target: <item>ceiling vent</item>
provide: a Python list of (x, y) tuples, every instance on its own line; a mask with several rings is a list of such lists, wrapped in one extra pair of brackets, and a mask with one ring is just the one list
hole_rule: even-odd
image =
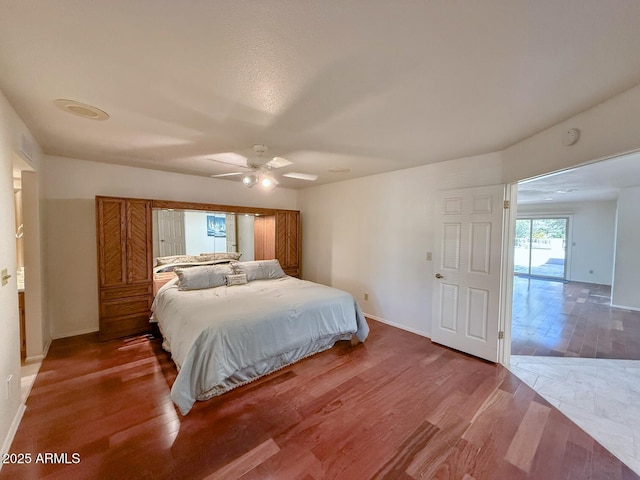
[(106, 112), (94, 106), (73, 100), (63, 99), (56, 99), (53, 103), (59, 108), (68, 113), (84, 118), (94, 120), (106, 120), (110, 117)]

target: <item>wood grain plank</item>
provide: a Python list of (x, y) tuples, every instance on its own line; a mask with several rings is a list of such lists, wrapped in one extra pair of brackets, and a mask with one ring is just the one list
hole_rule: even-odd
[(512, 336), (511, 353), (519, 355), (544, 355), (592, 358), (640, 359), (640, 312), (623, 310), (609, 306), (611, 295), (611, 286), (574, 282), (560, 282), (526, 278), (515, 276), (514, 281)]
[[(95, 479), (144, 478), (155, 479), (232, 478), (254, 479), (277, 478), (313, 480), (328, 479), (387, 478), (397, 480), (445, 478), (531, 480), (557, 478), (640, 478), (507, 370), (432, 343), (428, 339), (370, 320), (371, 335), (363, 345), (340, 342), (333, 348), (207, 402), (197, 402), (187, 417), (180, 415), (170, 400), (170, 388), (178, 374), (169, 354), (161, 349), (161, 338), (147, 335), (100, 343), (96, 334), (53, 341), (27, 402), (27, 408), (10, 452), (79, 452), (82, 461), (76, 465), (3, 465), (0, 479)], [(534, 419), (546, 408), (549, 413), (538, 441), (524, 441), (537, 435)], [(523, 466), (530, 465), (529, 471), (518, 468), (504, 458)]]
[(280, 451), (279, 446), (271, 439), (268, 440), (259, 445), (232, 462), (229, 463), (212, 474), (205, 477), (203, 480), (230, 480), (239, 478), (246, 473), (262, 463)]
[(526, 472), (530, 471), (535, 454), (538, 450), (540, 441), (551, 409), (536, 402), (531, 402), (527, 411), (522, 420), (510, 445), (505, 458), (510, 463)]

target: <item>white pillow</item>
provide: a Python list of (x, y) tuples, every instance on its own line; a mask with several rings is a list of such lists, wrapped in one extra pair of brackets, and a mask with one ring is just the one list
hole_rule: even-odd
[(196, 261), (194, 256), (190, 255), (173, 255), (175, 256), (156, 257), (156, 265), (165, 265), (175, 263), (190, 263)]
[(214, 253), (202, 253), (198, 256), (204, 258), (207, 260), (226, 260), (230, 261), (235, 260), (235, 261), (239, 260), (242, 254), (238, 252), (218, 252)]
[(281, 278), (286, 276), (280, 265), (278, 259), (272, 260), (263, 260), (231, 263), (236, 274), (246, 274), (247, 278), (247, 281), (274, 279)]
[(216, 265), (212, 266), (208, 266), (194, 267), (176, 270), (179, 279), (178, 286), (178, 290), (194, 290), (218, 287), (226, 284), (226, 276), (233, 273), (232, 268), (228, 265)]

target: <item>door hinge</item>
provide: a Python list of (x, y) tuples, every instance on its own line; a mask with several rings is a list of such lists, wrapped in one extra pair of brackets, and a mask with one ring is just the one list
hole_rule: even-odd
[(500, 340), (504, 339), (504, 331), (499, 331), (498, 334), (498, 339)]
[(505, 200), (504, 203), (504, 209), (509, 209), (510, 207), (510, 202), (509, 200)]

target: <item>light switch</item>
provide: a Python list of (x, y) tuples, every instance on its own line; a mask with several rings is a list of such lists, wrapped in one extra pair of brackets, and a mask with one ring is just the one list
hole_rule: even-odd
[(432, 261), (432, 252), (427, 252), (426, 255), (426, 260), (428, 261)]

